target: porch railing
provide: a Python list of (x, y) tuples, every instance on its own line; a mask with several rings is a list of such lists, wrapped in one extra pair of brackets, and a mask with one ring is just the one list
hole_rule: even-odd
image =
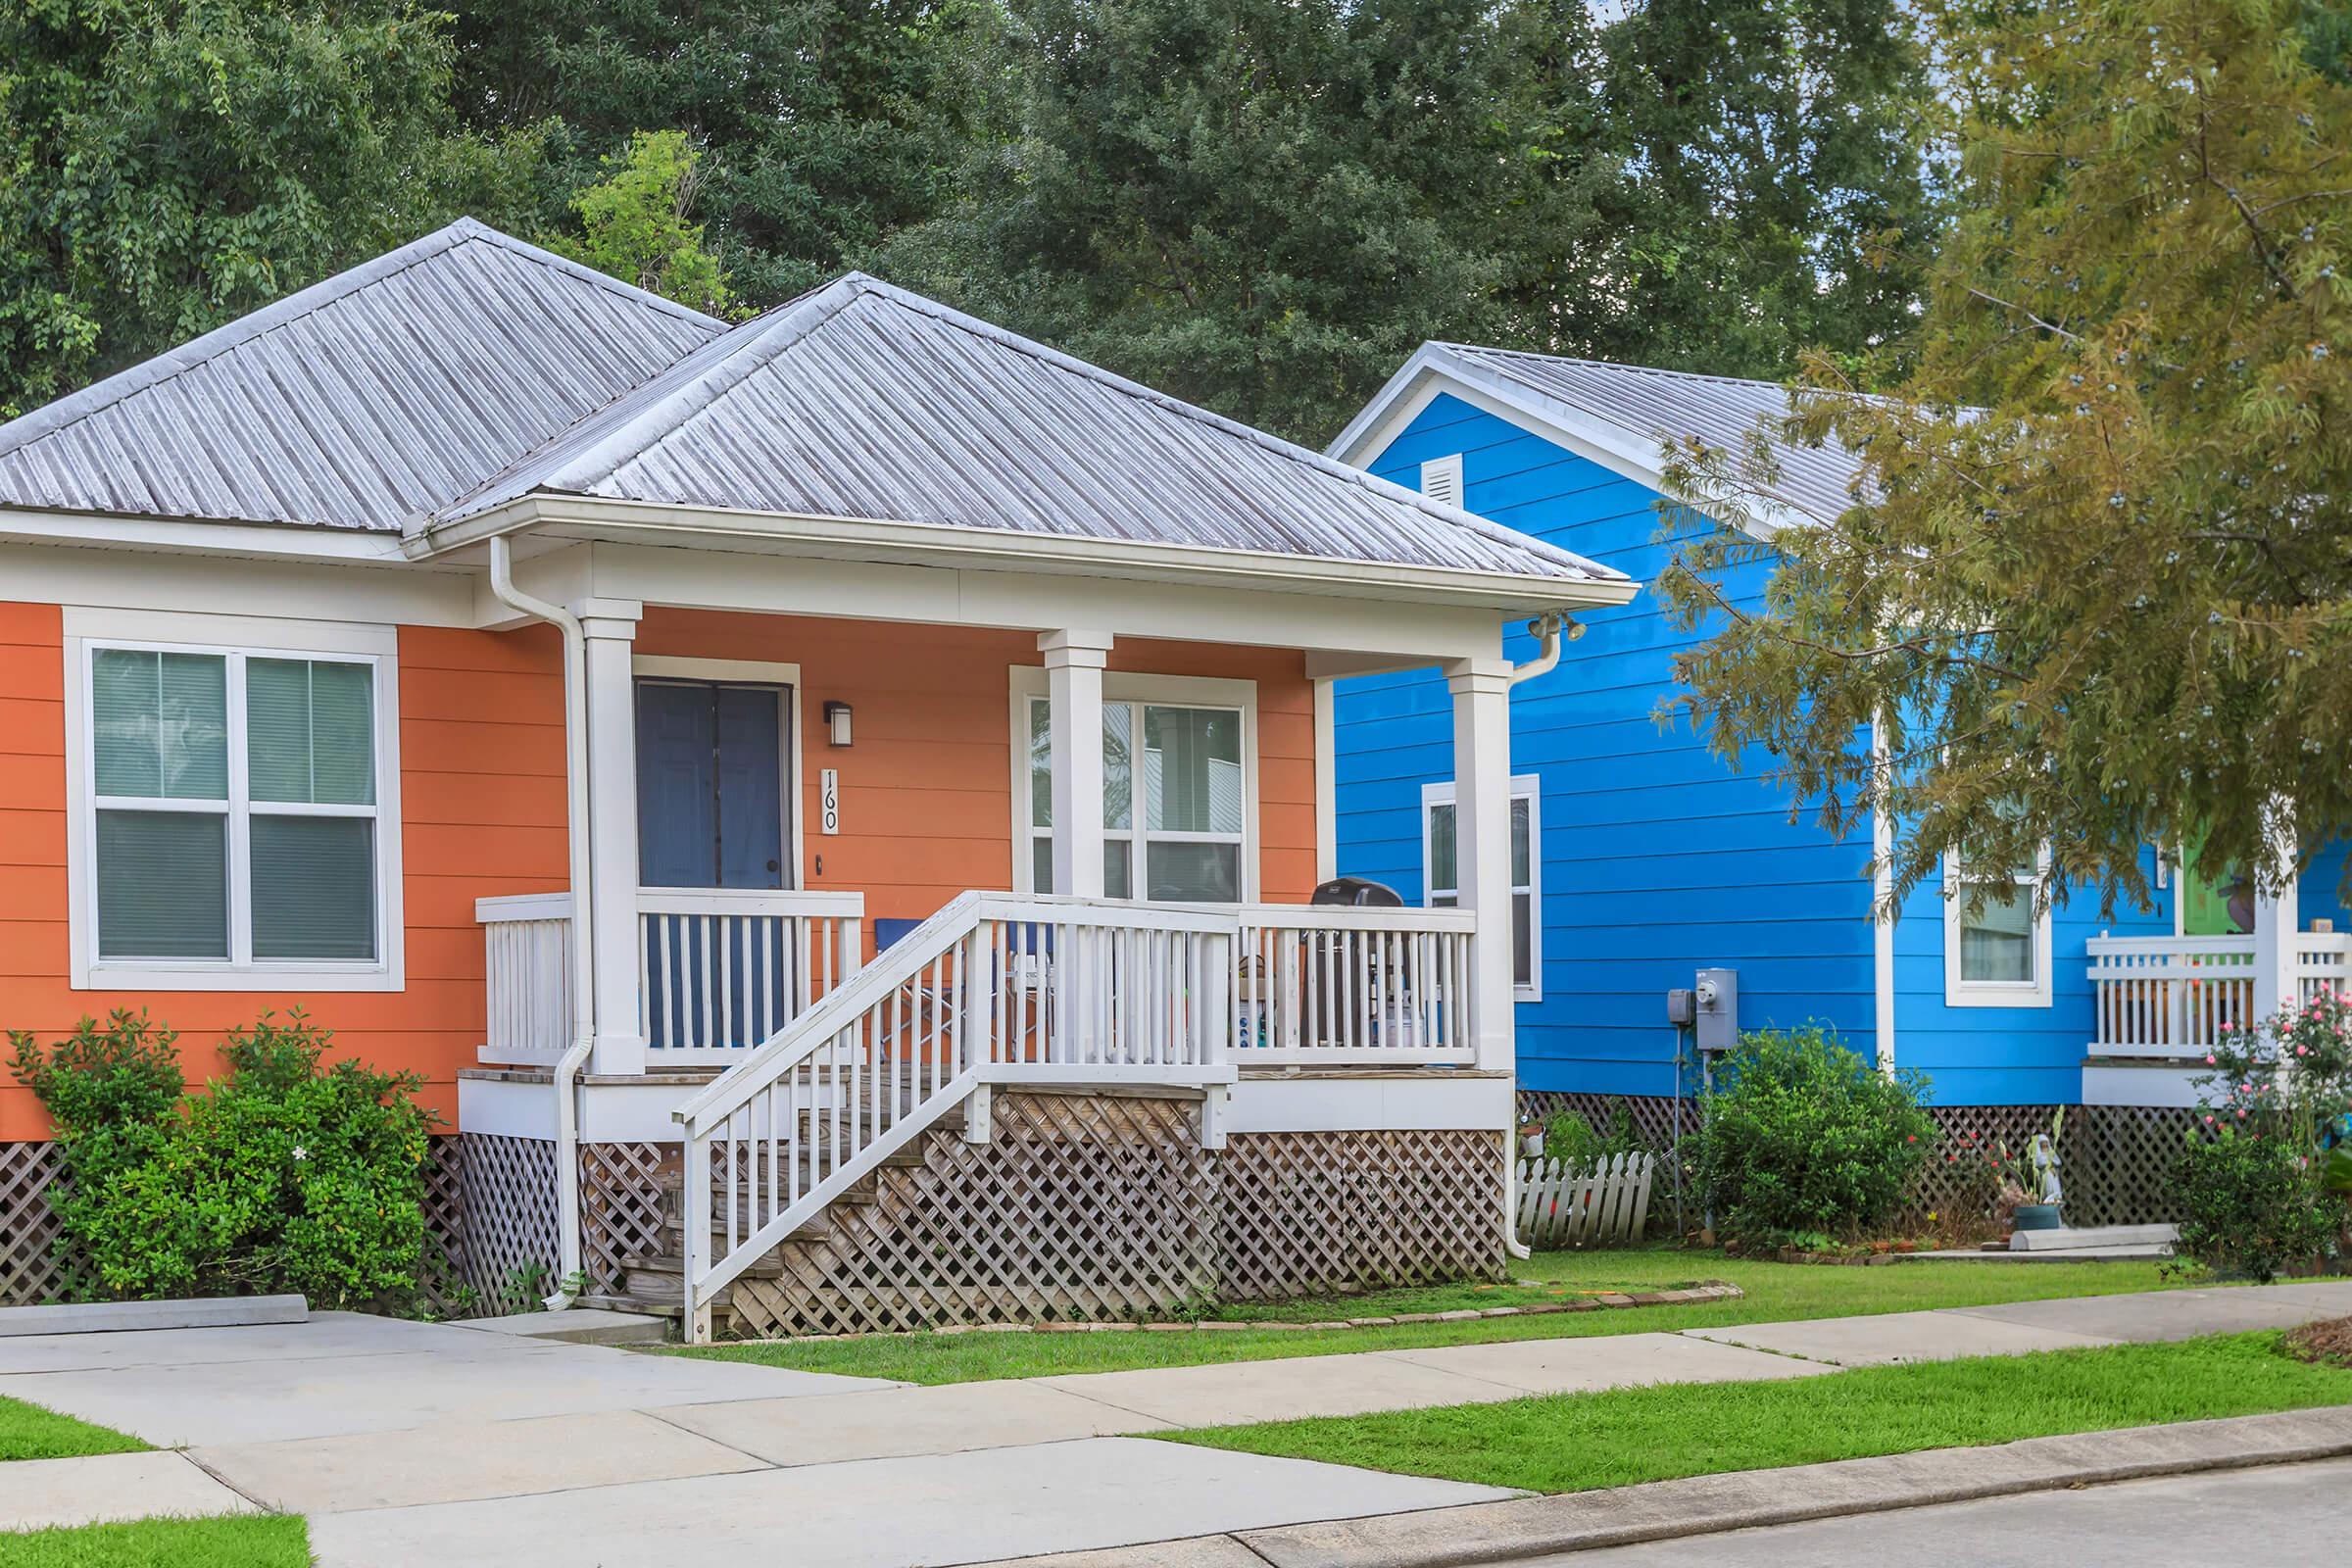
[(1231, 913), (968, 892), (947, 906), (682, 1106), (684, 1182), (685, 1207), (685, 1320), (690, 1338), (706, 1339), (713, 1295), (900, 1149), (991, 1084), (1130, 1081), (1209, 1086), (1232, 1079), (1226, 1049), (1235, 924)]
[(1327, 907), (1260, 905), (1243, 908), (1235, 993), (1235, 1042), (1238, 1062), (1388, 1065), (1471, 1061), (1476, 1052), (1471, 1023), (1475, 913), (1457, 909)]
[(568, 892), (477, 899), (475, 916), (484, 929), (487, 1015), (482, 1060), (524, 1064), (553, 1063), (570, 1042), (574, 1026), (571, 958), (571, 899)]
[(647, 888), (638, 890), (641, 1010), (650, 1065), (705, 1058), (731, 1061), (767, 1039), (858, 972), (863, 952), (864, 899), (859, 893)]
[[(2255, 938), (2251, 935), (2192, 937), (2101, 937), (2090, 938), (2085, 944), (2095, 1007), (2093, 1055), (2199, 1057), (2230, 1034), (2255, 1023)], [(2352, 933), (2299, 932), (2290, 934), (2296, 1000), (2307, 1001), (2320, 989), (2352, 984)]]

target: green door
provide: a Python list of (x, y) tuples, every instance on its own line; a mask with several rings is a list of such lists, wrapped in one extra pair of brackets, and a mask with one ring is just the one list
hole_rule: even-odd
[(2232, 872), (2211, 873), (2200, 864), (2201, 848), (2192, 846), (2184, 856), (2180, 876), (2182, 935), (2213, 936), (2251, 933), (2253, 894), (2249, 880)]

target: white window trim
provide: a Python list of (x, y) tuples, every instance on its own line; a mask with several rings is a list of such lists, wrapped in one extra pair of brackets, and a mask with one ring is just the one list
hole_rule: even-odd
[[(1541, 815), (1541, 776), (1513, 775), (1509, 781), (1509, 799), (1528, 803), (1531, 882), (1511, 887), (1514, 897), (1524, 892), (1530, 899), (1530, 982), (1514, 985), (1514, 1000), (1536, 1002), (1543, 1000), (1543, 939), (1544, 916), (1543, 890), (1544, 866)], [(1422, 785), (1420, 817), (1421, 857), (1424, 907), (1437, 907), (1435, 901), (1441, 891), (1458, 900), (1458, 887), (1441, 890), (1433, 885), (1431, 828), (1434, 806), (1457, 804), (1456, 781), (1447, 779)]]
[[(1241, 904), (1257, 903), (1259, 894), (1258, 695), (1256, 681), (1170, 675), (1105, 672), (1102, 677), (1102, 700), (1105, 705), (1128, 703), (1237, 710), (1242, 719), (1242, 779)], [(1011, 830), (1014, 892), (1033, 895), (1032, 841), (1038, 831), (1030, 819), (1029, 704), (1050, 698), (1048, 673), (1042, 666), (1010, 665)], [(1229, 842), (1230, 835), (1165, 831), (1147, 834), (1142, 827), (1141, 765), (1138, 760), (1131, 830), (1106, 830), (1105, 838), (1133, 840), (1146, 836), (1167, 842)], [(1139, 856), (1130, 861), (1138, 881), (1144, 872)]]
[[(2035, 907), (2032, 935), (2035, 978), (2030, 982), (1966, 981), (1962, 974), (1962, 921), (1965, 910), (1964, 889), (1972, 882), (1997, 882), (1999, 878), (1970, 878), (1963, 873), (1958, 852), (1949, 852), (1944, 858), (1942, 890), (1946, 1005), (1956, 1007), (2005, 1007), (2047, 1008), (2053, 1006), (2051, 910), (2045, 906)], [(2031, 897), (2037, 895), (2047, 869), (2047, 849), (2037, 858), (2036, 871), (2031, 876), (2012, 875), (2013, 886)]]
[[(405, 932), (403, 893), (396, 629), (389, 626), (69, 607), (64, 616), (70, 985), (73, 989), (214, 992), (391, 992), (405, 989)], [(208, 961), (185, 959), (104, 959), (97, 954), (96, 802), (91, 752), (90, 662), (95, 647), (122, 647), (257, 658), (311, 658), (370, 663), (374, 721), (377, 957), (371, 960), (275, 959)], [(250, 898), (238, 905), (240, 834), (230, 841), (231, 953), (249, 947)], [(243, 770), (243, 718), (232, 704), (228, 744), (230, 768)]]
[(781, 737), (783, 777), (781, 783), (788, 830), (786, 848), (790, 860), (784, 890), (793, 891), (805, 888), (807, 860), (805, 834), (808, 804), (803, 792), (805, 706), (801, 664), (795, 662), (637, 654), (632, 656), (632, 677), (784, 687), (790, 692)]

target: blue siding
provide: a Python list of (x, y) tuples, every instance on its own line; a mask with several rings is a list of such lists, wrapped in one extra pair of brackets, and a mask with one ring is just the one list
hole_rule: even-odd
[(1896, 1049), (1899, 1065), (1927, 1072), (1938, 1102), (1957, 1104), (2075, 1103), (2081, 1100), (2081, 1067), (2095, 1029), (2084, 941), (2103, 932), (2119, 936), (2168, 936), (2174, 931), (2173, 888), (2158, 890), (2156, 908), (2143, 912), (2120, 904), (2112, 916), (2101, 917), (2095, 897), (2057, 906), (2051, 912), (2053, 994), (2048, 1007), (1957, 1007), (1946, 1004), (1943, 882), (1924, 881), (1905, 901), (1895, 931)]
[[(1519, 1071), (1526, 1087), (1642, 1095), (1674, 1092), (1675, 1032), (1664, 1022), (1664, 993), (1709, 965), (1740, 970), (1743, 1026), (1828, 1021), (1867, 1053), (1874, 1024), (1866, 834), (1834, 843), (1808, 818), (1791, 824), (1787, 796), (1756, 775), (1726, 769), (1685, 723), (1666, 731), (1652, 715), (1672, 686), (1671, 657), (1698, 639), (1670, 628), (1654, 596), (1584, 615), (1588, 636), (1567, 646), (1559, 668), (1513, 696), (1513, 772), (1542, 775), (1544, 999), (1519, 1007)], [(1442, 396), (1377, 457), (1373, 471), (1417, 488), (1422, 461), (1461, 453), (1468, 509), (1649, 580), (1666, 562), (1655, 492), (1449, 396)], [(1340, 682), (1335, 700), (1339, 870), (1388, 882), (1416, 903), (1422, 895), (1420, 785), (1451, 775), (1450, 699), (1434, 671)], [(1767, 567), (1744, 566), (1730, 583), (1740, 601), (1753, 603)], [(1533, 639), (1514, 632), (1506, 652), (1520, 661), (1534, 656)]]

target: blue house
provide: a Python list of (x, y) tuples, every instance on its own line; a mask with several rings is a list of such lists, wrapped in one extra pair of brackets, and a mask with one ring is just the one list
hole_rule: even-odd
[[(2340, 851), (2276, 900), (2174, 854), (2157, 866), (2158, 907), (2102, 918), (2089, 901), (2034, 913), (2034, 867), (1945, 867), (1940, 885), (1921, 885), (1890, 920), (1875, 914), (1871, 827), (1835, 838), (1756, 768), (1729, 769), (1686, 721), (1660, 723), (1660, 702), (1677, 691), (1671, 660), (1697, 639), (1671, 626), (1655, 594), (1588, 613), (1554, 668), (1512, 693), (1519, 1087), (1591, 1097), (1672, 1097), (1694, 1084), (1664, 998), (1707, 967), (1736, 969), (1741, 1029), (1821, 1021), (1884, 1065), (1923, 1069), (1942, 1105), (2187, 1104), (2193, 1067), (2218, 1032), (2346, 976), (2346, 922), (2334, 897)], [(1778, 385), (1433, 342), (1418, 351), (1331, 447), (1331, 455), (1651, 583), (1668, 559), (1658, 467), (1669, 438), (1736, 449), (1787, 401)], [(1425, 669), (1337, 679), (1330, 698), (1336, 869), (1389, 883), (1412, 902), (1446, 904), (1451, 891), (1449, 707), (1444, 681)], [(1842, 511), (1855, 463), (1834, 448), (1782, 450), (1780, 481), (1752, 515), (1732, 520), (1761, 538)], [(1737, 603), (1755, 604), (1771, 568), (1768, 557), (1734, 569), (1725, 586)], [(1966, 879), (2001, 888), (1973, 914), (1945, 894)], [(1525, 662), (1538, 645), (1522, 632), (1505, 651)]]

